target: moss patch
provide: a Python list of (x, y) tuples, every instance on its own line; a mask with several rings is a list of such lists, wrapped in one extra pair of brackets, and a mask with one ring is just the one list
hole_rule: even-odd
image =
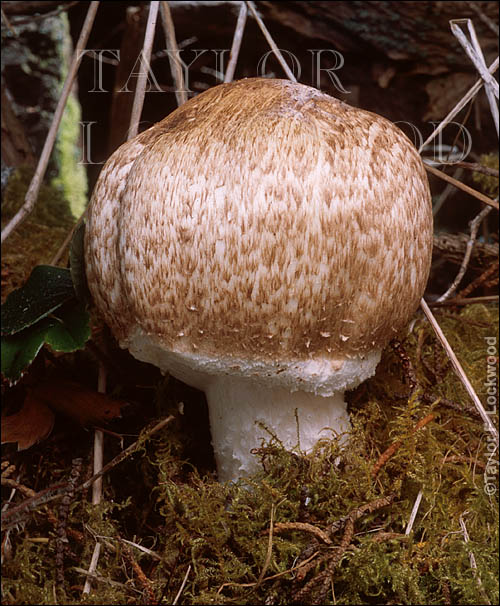
[[(23, 526), (11, 532), (12, 556), (3, 565), (3, 601), (7, 604), (31, 603), (52, 604), (56, 590), (60, 603), (81, 604), (151, 603), (172, 604), (185, 579), (179, 604), (459, 604), (498, 603), (498, 480), (491, 495), (485, 489), (485, 471), (489, 455), (489, 438), (426, 321), (420, 316), (403, 344), (415, 370), (420, 385), (410, 399), (399, 357), (388, 347), (375, 376), (349, 395), (353, 431), (348, 449), (341, 451), (335, 441), (323, 440), (311, 456), (285, 451), (272, 441), (258, 453), (263, 469), (256, 476), (232, 485), (220, 485), (211, 474), (202, 477), (189, 460), (189, 426), (178, 413), (175, 422), (143, 443), (144, 448), (106, 475), (104, 504), (94, 508), (78, 495), (72, 499), (66, 528), (82, 533), (79, 540), (68, 534), (64, 583), (56, 583), (56, 532), (49, 522), (44, 504), (24, 520)], [(472, 304), (458, 311), (439, 311), (436, 315), (482, 401), (486, 403), (487, 339), (497, 339), (498, 307)], [(61, 438), (57, 448), (40, 446), (37, 455), (43, 462), (43, 475), (27, 465), (22, 481), (27, 484), (38, 482), (37, 491), (67, 476), (78, 447), (70, 438), (66, 457), (61, 457)], [(88, 567), (96, 539), (102, 543), (97, 573), (99, 577), (90, 596), (82, 597), (83, 570)], [(164, 414), (177, 403), (167, 383), (156, 389), (156, 408)], [(423, 494), (411, 533), (404, 535), (418, 492)], [(383, 452), (394, 443), (400, 443), (374, 477), (373, 471)], [(311, 531), (311, 526), (328, 535), (330, 543), (325, 542)], [(353, 530), (349, 535), (345, 517), (354, 512)], [(367, 506), (393, 494), (385, 506)], [(416, 424), (430, 414), (434, 417), (417, 431)], [(124, 538), (147, 550), (122, 542)], [(275, 527), (270, 542), (271, 517)], [(471, 567), (471, 554), (478, 569)]]
[[(57, 252), (67, 236), (75, 221), (74, 217), (68, 207), (68, 202), (58, 188), (43, 184), (33, 212), (9, 237), (2, 246), (2, 302), (12, 289), (20, 287), (26, 280), (34, 267), (39, 264), (48, 264)], [(33, 174), (32, 168), (26, 167), (20, 167), (11, 176), (6, 187), (2, 207), (2, 228), (22, 205)]]
[(84, 211), (87, 201), (87, 179), (84, 164), (81, 163), (81, 153), (79, 145), (81, 112), (80, 105), (74, 96), (70, 94), (61, 122), (56, 147), (59, 159), (59, 175), (52, 180), (52, 185), (61, 190), (68, 203), (74, 218), (79, 218)]

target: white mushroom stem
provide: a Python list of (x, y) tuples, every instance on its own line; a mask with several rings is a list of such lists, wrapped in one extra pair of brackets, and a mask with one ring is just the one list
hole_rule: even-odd
[(277, 437), (287, 450), (299, 448), (304, 453), (310, 452), (319, 439), (340, 436), (351, 428), (343, 396), (345, 390), (354, 388), (374, 374), (382, 352), (376, 350), (361, 356), (342, 359), (321, 358), (313, 359), (291, 359), (287, 361), (259, 360), (250, 361), (237, 358), (176, 351), (164, 347), (159, 339), (136, 327), (128, 341), (122, 343), (137, 359), (151, 363), (185, 383), (204, 392), (208, 403), (212, 440), (220, 481), (234, 481), (258, 470), (258, 458), (250, 452), (261, 445), (263, 439), (267, 441), (273, 436)]
[(258, 458), (250, 451), (261, 446), (263, 440), (267, 441), (275, 435), (287, 450), (299, 449), (306, 453), (310, 452), (319, 439), (340, 436), (351, 428), (342, 391), (326, 397), (303, 391), (291, 392), (282, 387), (269, 387), (260, 385), (251, 380), (237, 377), (221, 376), (213, 379), (205, 389), (208, 404), (213, 447), (216, 460), (219, 480), (225, 482), (249, 475), (258, 469)]

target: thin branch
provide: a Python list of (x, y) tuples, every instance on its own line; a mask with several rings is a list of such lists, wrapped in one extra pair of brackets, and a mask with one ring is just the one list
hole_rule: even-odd
[[(94, 436), (94, 454), (93, 469), (95, 475), (103, 469), (103, 461), (104, 435), (102, 431), (96, 428)], [(92, 485), (92, 502), (95, 506), (100, 503), (102, 499), (103, 490), (102, 477), (100, 475)], [(98, 373), (98, 393), (105, 394), (106, 390), (106, 384), (107, 374), (104, 364), (100, 363)]]
[(36, 203), (39, 192), (48, 164), (68, 97), (71, 91), (74, 82), (93, 23), (97, 9), (99, 5), (99, 1), (93, 1), (90, 5), (77, 45), (74, 52), (68, 74), (49, 129), (37, 168), (29, 186), (23, 205), (10, 221), (1, 233), (1, 242), (3, 243), (9, 236), (26, 218), (32, 211)]
[(442, 303), (435, 302), (429, 303), (429, 307), (454, 306), (459, 306), (471, 304), (486, 303), (499, 303), (499, 295), (492, 295), (490, 296), (472, 297), (451, 299)]
[(9, 30), (12, 35), (16, 38), (18, 38), (18, 34), (17, 34), (8, 18), (5, 13), (2, 7), (1, 10), (1, 17), (3, 21), (4, 21), (6, 26)]
[(423, 493), (420, 489), (415, 500), (409, 520), (405, 531), (405, 535), (409, 535), (412, 530), (421, 501)]
[(95, 474), (84, 483), (77, 487), (77, 490), (85, 490), (90, 487), (97, 478), (100, 477), (106, 473), (111, 469), (120, 463), (137, 449), (141, 440), (146, 437), (149, 437), (161, 429), (175, 418), (171, 415), (159, 422), (149, 430), (147, 430), (141, 438), (129, 446), (103, 467), (101, 471)]
[[(436, 202), (433, 206), (433, 216), (436, 217), (439, 211), (451, 193), (455, 191), (455, 187), (452, 183), (447, 183), (447, 184)], [(458, 167), (453, 174), (452, 178), (458, 181), (463, 173), (463, 168)]]
[(492, 211), (491, 207), (486, 207), (469, 223), (470, 227), (470, 236), (466, 246), (466, 251), (459, 270), (453, 282), (444, 294), (436, 300), (439, 304), (450, 298), (452, 294), (454, 294), (465, 274), (468, 267), (479, 228), (483, 220)]
[[(419, 152), (421, 152), (429, 142), (433, 140), (453, 119), (478, 92), (484, 84), (484, 80), (481, 77), (462, 98), (449, 113), (438, 126), (421, 145), (419, 148)], [(493, 74), (498, 69), (499, 63), (499, 58), (498, 56), (488, 69), (488, 74)]]
[(172, 606), (176, 606), (185, 586), (189, 575), (191, 570), (191, 564), (189, 564), (185, 575), (180, 588), (179, 589), (172, 603)]
[(483, 165), (478, 163), (463, 162), (451, 162), (450, 163), (444, 162), (440, 163), (443, 165), (450, 165), (463, 168), (471, 171), (480, 173), (497, 178), (499, 178), (499, 171), (493, 168), (489, 167)]
[(84, 220), (86, 217), (88, 209), (88, 205), (82, 214), (70, 231), (62, 244), (56, 254), (51, 260), (50, 265), (57, 265), (61, 259), (66, 249), (69, 245), (75, 232)]
[[(127, 140), (134, 138), (137, 134), (144, 101), (149, 70), (145, 69), (141, 69), (137, 82), (137, 86), (135, 91), (134, 100)], [(149, 13), (147, 22), (144, 42), (142, 52), (142, 59), (145, 65), (149, 66), (150, 62), (155, 30), (156, 22), (159, 6), (159, 0), (150, 1)]]
[(310, 523), (296, 522), (288, 522), (284, 523), (276, 523), (274, 529), (275, 533), (294, 531), (302, 531), (309, 532), (322, 541), (327, 545), (331, 545), (332, 541), (326, 532)]
[[(475, 558), (474, 553), (470, 550), (469, 557), (470, 565), (472, 569), (481, 594), (484, 602), (487, 605), (491, 605), (491, 602), (488, 597), (485, 590), (478, 572), (477, 564)], [(464, 539), (465, 543), (468, 543), (470, 539), (468, 533), (463, 517), (469, 512), (465, 511), (459, 516), (459, 521)]]
[[(473, 23), (471, 19), (454, 19), (450, 21), (450, 25), (452, 32), (459, 42), (481, 76), (484, 81), (484, 88), (489, 103), (492, 116), (498, 137), (499, 134), (499, 109), (494, 97), (499, 98), (499, 87), (498, 83), (492, 75), (488, 71), (482, 50), (477, 37)], [(469, 34), (470, 39), (469, 41), (458, 24), (466, 24)]]
[(486, 204), (498, 210), (499, 209), (499, 205), (498, 201), (492, 199), (478, 191), (472, 188), (449, 176), (443, 172), (438, 170), (424, 161), (424, 165), (426, 170), (432, 174), (454, 185), (458, 188), (467, 193)]
[[(397, 451), (402, 446), (403, 442), (402, 440), (398, 440), (390, 445), (380, 456), (377, 461), (372, 470), (371, 474), (374, 479), (377, 476), (380, 470), (386, 463)], [(425, 417), (418, 422), (412, 430), (411, 433), (412, 434), (426, 426), (430, 422), (435, 419), (435, 415), (431, 413)]]
[[(101, 430), (96, 429), (94, 433), (93, 466), (94, 475), (102, 471), (103, 467), (104, 434)], [(102, 499), (103, 489), (102, 476), (98, 476), (92, 485), (92, 505), (98, 505)], [(101, 546), (101, 544), (98, 540), (95, 545), (88, 571), (91, 574), (96, 572)], [(106, 371), (104, 365), (100, 362), (98, 377), (98, 392), (104, 394), (106, 391)], [(91, 590), (91, 578), (87, 575), (82, 594), (89, 594)]]
[[(499, 262), (497, 261), (492, 263), (488, 269), (487, 269), (467, 286), (456, 295), (456, 299), (466, 299), (470, 293), (477, 289), (477, 288), (483, 284), (491, 281), (487, 279), (494, 275), (497, 277), (493, 279), (498, 281), (498, 276)], [(496, 296), (497, 301), (499, 296)], [(481, 297), (475, 297), (478, 298), (483, 298)]]
[(494, 438), (498, 449), (499, 443), (499, 434), (475, 391), (442, 330), (424, 299), (421, 299), (420, 305), (445, 350), (449, 358), (456, 373), (459, 377), (472, 400), (478, 411), (484, 423), (486, 428)]
[(241, 2), (240, 9), (232, 43), (229, 62), (224, 79), (224, 83), (231, 82), (233, 79), (241, 45), (248, 12), (247, 6), (245, 2)]
[(156, 604), (155, 596), (151, 582), (144, 572), (142, 568), (135, 558), (131, 549), (127, 545), (123, 545), (123, 555), (125, 560), (129, 565), (137, 578), (138, 582), (142, 588), (146, 598), (145, 603), (150, 604)]
[[(71, 485), (67, 482), (54, 484), (46, 489), (40, 491), (20, 504), (10, 509), (2, 514), (2, 526), (4, 529), (7, 523), (14, 524), (18, 517), (26, 511), (32, 511), (41, 505), (48, 503), (62, 497), (72, 490)], [(75, 492), (84, 491), (88, 489), (98, 477), (100, 477), (119, 464), (136, 450), (143, 440), (150, 437), (164, 427), (175, 418), (171, 415), (156, 424), (151, 429), (147, 429), (143, 431), (140, 438), (115, 457), (115, 458), (104, 466), (101, 471), (94, 475), (82, 484), (74, 488)]]
[(470, 9), (474, 11), (478, 16), (489, 28), (498, 38), (499, 35), (499, 28), (497, 24), (493, 22), (491, 18), (489, 17), (482, 11), (477, 2), (473, 1), (466, 0), (466, 4), (468, 5)]
[(284, 59), (279, 48), (278, 48), (257, 11), (252, 1), (247, 1), (247, 5), (258, 24), (265, 37), (277, 59), (284, 70), (288, 78), (294, 82), (298, 81), (297, 80)]
[(259, 587), (263, 580), (266, 572), (271, 560), (272, 554), (273, 538), (274, 522), (274, 518), (276, 507), (274, 503), (271, 506), (270, 520), (270, 524), (268, 538), (268, 544), (265, 561), (260, 574), (258, 578), (256, 583), (255, 588)]
[(100, 553), (101, 546), (101, 542), (96, 542), (89, 567), (86, 573), (86, 579), (83, 590), (82, 589), (82, 594), (89, 594), (91, 589), (91, 581), (94, 577)]
[[(304, 568), (308, 567), (312, 563), (314, 567), (317, 562), (312, 562), (320, 553), (320, 551), (315, 551), (312, 555), (305, 560), (299, 564), (291, 568), (276, 574), (264, 578), (262, 582), (276, 579), (288, 574), (298, 572), (297, 576)], [(219, 595), (224, 588), (229, 586), (236, 587), (255, 587), (256, 583), (255, 582), (249, 583), (244, 583), (228, 582), (224, 583), (218, 588), (217, 595)]]
[(175, 93), (178, 107), (187, 101), (187, 92), (184, 87), (184, 80), (182, 67), (180, 61), (180, 54), (176, 39), (174, 24), (168, 2), (163, 0), (160, 4), (162, 23), (165, 32), (168, 54), (172, 76), (175, 86)]

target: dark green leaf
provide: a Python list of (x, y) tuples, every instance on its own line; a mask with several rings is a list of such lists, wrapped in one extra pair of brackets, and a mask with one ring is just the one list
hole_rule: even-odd
[(34, 268), (26, 283), (20, 288), (10, 293), (1, 309), (1, 335), (12, 335), (27, 328), (52, 313), (67, 301), (75, 296), (70, 270), (52, 266), (41, 265)]
[(44, 318), (37, 324), (10, 336), (1, 336), (1, 371), (4, 376), (13, 383), (17, 382), (25, 370), (34, 360), (45, 341), (45, 336), (52, 326), (57, 323), (55, 320)]
[(74, 299), (68, 302), (49, 317), (42, 318), (39, 322), (9, 336), (1, 336), (1, 372), (12, 383), (17, 382), (25, 370), (32, 362), (45, 342), (55, 351), (71, 352), (83, 348), (90, 335), (89, 315), (83, 304)]
[(58, 322), (50, 328), (45, 337), (45, 341), (54, 351), (71, 352), (83, 348), (91, 333), (90, 328), (90, 317), (85, 308), (85, 304), (76, 301), (72, 301), (65, 305), (53, 315)]

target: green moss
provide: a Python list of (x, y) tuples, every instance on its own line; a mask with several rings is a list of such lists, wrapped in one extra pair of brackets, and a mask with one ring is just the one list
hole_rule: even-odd
[[(497, 177), (490, 176), (479, 173), (473, 173), (473, 178), (475, 182), (479, 184), (484, 192), (491, 197), (498, 197), (499, 181)], [(498, 153), (491, 153), (482, 155), (479, 162), (482, 165), (499, 171), (499, 158)]]
[(76, 98), (70, 95), (63, 115), (57, 140), (57, 152), (59, 156), (59, 175), (52, 180), (52, 185), (60, 189), (68, 202), (72, 213), (75, 218), (79, 218), (85, 209), (87, 201), (87, 179), (84, 165), (80, 161), (81, 152), (78, 145), (80, 133), (79, 131), (81, 116), (80, 106)]
[[(68, 202), (72, 213), (75, 218), (79, 218), (84, 211), (87, 203), (87, 180), (85, 166), (81, 162), (81, 152), (79, 144), (80, 132), (81, 108), (75, 94), (70, 94), (64, 111), (58, 133), (56, 145), (56, 152), (58, 156), (59, 175), (51, 181), (54, 187), (60, 188), (65, 198)], [(67, 32), (66, 41), (70, 41), (67, 15), (63, 13), (61, 17)], [(67, 75), (67, 69), (63, 69), (62, 76), (63, 81)], [(69, 49), (62, 55), (69, 56)]]
[[(43, 183), (33, 211), (28, 217), (11, 235), (2, 246), (2, 266), (3, 276), (2, 301), (12, 289), (20, 287), (26, 280), (34, 267), (39, 264), (49, 264), (70, 231), (75, 221), (67, 202), (59, 189)], [(17, 169), (10, 177), (4, 193), (2, 208), (2, 228), (22, 205), (33, 174), (33, 169), (25, 166)]]
[[(485, 493), (483, 473), (488, 454), (484, 423), (466, 410), (458, 411), (438, 401), (445, 397), (463, 406), (471, 405), (425, 319), (420, 317), (404, 343), (421, 385), (411, 400), (402, 396), (408, 389), (396, 354), (388, 347), (375, 376), (349, 395), (353, 431), (348, 448), (342, 451), (335, 441), (322, 440), (309, 457), (285, 451), (273, 440), (258, 453), (263, 469), (253, 477), (232, 485), (221, 485), (211, 477), (200, 477), (195, 468), (184, 462), (187, 429), (177, 420), (165, 432), (141, 443), (144, 450), (107, 477), (105, 487), (106, 501), (98, 508), (76, 499), (67, 525), (84, 531), (84, 543), (69, 542), (75, 558), (66, 570), (65, 603), (143, 603), (147, 598), (143, 587), (123, 557), (121, 538), (143, 545), (158, 554), (155, 559), (133, 547), (133, 554), (148, 579), (156, 599), (170, 605), (187, 577), (179, 604), (291, 604), (304, 585), (325, 571), (343, 536), (344, 528), (331, 535), (333, 546), (313, 545), (309, 555), (319, 552), (304, 580), (289, 571), (312, 542), (312, 534), (296, 528), (285, 531), (275, 528), (270, 557), (268, 553), (270, 520), (273, 513), (275, 523), (306, 522), (323, 530), (358, 507), (395, 492), (393, 503), (362, 515), (356, 522), (350, 544), (337, 564), (323, 604), (445, 604), (449, 598), (455, 604), (498, 603), (498, 494)], [(3, 565), (4, 603), (53, 603), (54, 563), (53, 531), (43, 527), (44, 516), (40, 514), (12, 536), (15, 557)], [(498, 307), (474, 304), (457, 312), (439, 311), (436, 315), (481, 398), (485, 401), (486, 352), (485, 337), (497, 337)], [(88, 568), (97, 535), (103, 543), (97, 574), (119, 585), (98, 582), (90, 597), (81, 598), (82, 577), (73, 567)], [(372, 472), (381, 454), (394, 442), (401, 445), (374, 476)], [(419, 490), (423, 495), (410, 535), (404, 535)], [(416, 423), (432, 412), (434, 419), (417, 432)], [(35, 536), (50, 536), (49, 543), (35, 544), (27, 540)], [(314, 603), (314, 592), (300, 598), (302, 604)], [(460, 521), (465, 523), (470, 540), (465, 542)], [(475, 558), (477, 573), (470, 565), (471, 552)], [(263, 582), (256, 584), (267, 561)], [(43, 465), (52, 465), (49, 454)]]

